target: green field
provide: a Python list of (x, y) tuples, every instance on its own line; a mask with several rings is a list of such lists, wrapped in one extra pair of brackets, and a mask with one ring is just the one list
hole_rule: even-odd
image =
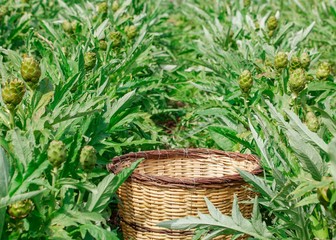
[(232, 215), (224, 215), (209, 206), (209, 215), (202, 215), (162, 223), (163, 227), (175, 229), (196, 229), (194, 239), (207, 239), (226, 234), (236, 237), (246, 234), (252, 239), (274, 240), (279, 239), (303, 240), (318, 239), (336, 239), (336, 82), (336, 0), (296, 0), (284, 1), (262, 0), (160, 0), (110, 0), (104, 1), (74, 0), (0, 0), (0, 239), (86, 239), (124, 239), (116, 217), (117, 205), (116, 191), (136, 167), (137, 162), (116, 176), (106, 171), (106, 166), (114, 157), (131, 152), (160, 149), (187, 148), (206, 148), (257, 155), (264, 172), (259, 178), (246, 172), (239, 173), (259, 196), (252, 200), (254, 207), (252, 217), (247, 220), (242, 216), (236, 203), (232, 207)]

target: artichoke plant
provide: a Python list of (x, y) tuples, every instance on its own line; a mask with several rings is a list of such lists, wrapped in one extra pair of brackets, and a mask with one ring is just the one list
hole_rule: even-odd
[(126, 26), (125, 28), (125, 32), (128, 38), (129, 39), (133, 39), (137, 34), (137, 30), (136, 26), (132, 25), (130, 26)]
[(61, 141), (53, 140), (50, 144), (47, 151), (48, 159), (52, 166), (58, 168), (66, 161), (67, 153), (65, 146), (65, 144)]
[(242, 92), (246, 94), (247, 93), (251, 90), (253, 83), (252, 75), (250, 71), (248, 70), (244, 70), (241, 74), (239, 78), (239, 87), (240, 87)]
[(270, 16), (267, 21), (267, 23), (266, 21), (267, 27), (269, 31), (273, 31), (277, 28), (278, 24), (278, 21), (276, 17), (274, 16)]
[(319, 121), (317, 117), (314, 113), (315, 112), (309, 111), (306, 115), (306, 124), (309, 130), (311, 130), (313, 132), (317, 132), (320, 126), (320, 125)]
[(28, 85), (30, 87), (33, 89), (35, 89), (39, 81), (41, 74), (41, 69), (39, 65), (39, 62), (34, 58), (30, 56), (24, 55), (23, 58), (23, 60), (21, 64), (21, 75), (22, 77)]
[(103, 1), (105, 2), (98, 3), (97, 6), (97, 10), (99, 14), (107, 14), (108, 9), (108, 5), (107, 2)]
[(120, 45), (122, 41), (122, 36), (120, 32), (116, 31), (112, 31), (109, 35), (109, 39), (110, 38), (112, 43), (111, 43), (113, 47), (117, 47), (120, 46)]
[(91, 52), (86, 52), (84, 55), (84, 61), (85, 69), (90, 70), (95, 67), (97, 59), (96, 54), (97, 53)]
[(292, 71), (294, 70), (302, 67), (301, 62), (299, 57), (294, 55), (294, 56), (291, 57), (290, 62), (290, 70)]
[(87, 145), (89, 146), (84, 146), (82, 150), (81, 149), (80, 157), (80, 161), (81, 167), (82, 167), (84, 171), (89, 171), (93, 169), (96, 163), (97, 159), (96, 151), (94, 147)]
[(10, 111), (14, 111), (21, 102), (23, 98), (26, 91), (25, 85), (24, 85), (23, 81), (22, 81), (18, 79), (14, 79), (5, 83), (2, 87), (2, 98), (7, 107)]
[(119, 9), (119, 4), (117, 0), (115, 0), (114, 2), (113, 0), (112, 7), (112, 11), (115, 12)]
[(316, 77), (320, 80), (326, 80), (329, 76), (331, 73), (331, 67), (329, 63), (327, 62), (322, 62), (318, 67), (316, 73)]
[(308, 53), (307, 52), (303, 52), (305, 53), (302, 53), (300, 57), (300, 61), (302, 68), (307, 69), (308, 69), (309, 65), (310, 65), (311, 59)]
[(288, 61), (288, 57), (286, 53), (284, 52), (278, 52), (275, 57), (274, 62), (274, 67), (277, 69), (282, 69), (287, 67)]
[(8, 213), (12, 219), (22, 219), (28, 216), (31, 211), (33, 210), (34, 206), (33, 202), (29, 199), (27, 199), (25, 200), (19, 201), (12, 204), (8, 206)]
[(288, 83), (288, 85), (290, 89), (293, 93), (297, 94), (303, 90), (306, 86), (306, 81), (307, 83), (306, 77), (306, 73), (302, 68), (298, 68), (291, 72), (290, 75)]

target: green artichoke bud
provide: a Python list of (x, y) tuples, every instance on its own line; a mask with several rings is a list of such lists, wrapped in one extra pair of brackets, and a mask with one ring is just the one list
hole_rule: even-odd
[(320, 202), (324, 207), (328, 207), (330, 199), (328, 198), (327, 193), (327, 192), (329, 188), (326, 186), (327, 187), (319, 188), (317, 189), (317, 193), (318, 199)]
[(313, 132), (317, 132), (320, 126), (320, 125), (319, 121), (317, 117), (313, 112), (309, 111), (306, 115), (306, 124), (309, 130)]
[(112, 11), (115, 12), (119, 9), (119, 4), (117, 0), (115, 0), (112, 4)]
[(96, 65), (96, 59), (97, 61), (96, 53), (92, 52), (86, 52), (84, 55), (84, 61), (85, 69), (90, 70)]
[(329, 63), (327, 62), (322, 62), (318, 67), (316, 74), (316, 77), (320, 80), (326, 80), (329, 76), (330, 74), (331, 76), (331, 67)]
[(268, 32), (268, 36), (271, 37), (274, 35), (274, 30), (271, 30)]
[(120, 46), (122, 40), (122, 36), (120, 32), (116, 31), (112, 32), (109, 35), (109, 36), (112, 41), (112, 45), (113, 47), (117, 47)]
[(39, 65), (39, 62), (32, 57), (25, 55), (21, 64), (21, 75), (22, 77), (31, 88), (35, 89), (41, 75), (41, 69)]
[(317, 189), (317, 195), (320, 202), (325, 208), (328, 208), (332, 195), (335, 190), (332, 183), (328, 185), (330, 186), (324, 186)]
[(267, 27), (269, 31), (273, 31), (277, 28), (278, 24), (278, 21), (275, 16), (270, 16), (268, 19), (266, 25), (267, 23)]
[(271, 67), (273, 66), (273, 62), (270, 60), (272, 59), (266, 58), (264, 64), (266, 65), (264, 66)]
[(107, 42), (104, 40), (100, 40), (99, 42), (99, 46), (100, 50), (104, 50), (103, 51), (107, 49)]
[(3, 17), (4, 18), (6, 15), (8, 10), (6, 6), (0, 6), (0, 19), (1, 21)]
[(81, 166), (85, 171), (89, 171), (93, 169), (96, 163), (97, 159), (96, 150), (91, 146), (86, 146), (82, 148), (80, 155), (80, 162)]
[(242, 92), (244, 93), (248, 93), (251, 90), (253, 83), (252, 75), (250, 71), (248, 70), (244, 70), (241, 74), (239, 78), (239, 87), (240, 87)]
[(51, 164), (52, 165), (57, 168), (61, 166), (66, 160), (67, 155), (67, 151), (65, 145), (62, 141), (53, 140), (50, 144), (48, 148), (47, 153), (48, 159)]
[(301, 68), (301, 63), (300, 59), (296, 56), (292, 56), (290, 62), (290, 69), (291, 71), (296, 69)]
[(136, 26), (132, 25), (130, 26), (126, 26), (125, 28), (125, 32), (128, 38), (129, 39), (133, 39), (137, 34), (137, 30)]
[(288, 57), (286, 53), (284, 52), (278, 52), (275, 57), (274, 61), (274, 65), (276, 69), (282, 69), (287, 67), (288, 61)]
[(301, 54), (300, 59), (301, 65), (304, 69), (308, 69), (309, 65), (310, 65), (311, 59), (308, 53), (306, 52), (305, 52)]
[(74, 20), (74, 21), (71, 22), (71, 26), (72, 30), (73, 33), (77, 32), (77, 31), (79, 27), (79, 26), (78, 22)]
[(72, 24), (67, 20), (65, 20), (64, 22), (63, 20), (62, 27), (64, 31), (64, 32), (68, 33), (72, 33)]
[(244, 7), (249, 7), (251, 3), (251, 1), (249, 0), (243, 0), (243, 3)]
[(18, 79), (14, 79), (6, 83), (2, 86), (2, 96), (3, 100), (7, 107), (10, 111), (14, 111), (16, 108), (21, 102), (23, 98), (26, 91), (26, 89), (24, 84), (22, 81)]
[(102, 3), (98, 3), (97, 6), (97, 10), (99, 14), (107, 14), (108, 8), (107, 2), (100, 2)]
[(323, 206), (334, 214), (336, 213), (336, 203), (331, 200), (333, 200), (333, 196), (335, 193), (336, 189), (334, 183), (331, 178), (332, 177), (323, 177), (322, 180), (326, 180), (329, 181), (329, 184), (321, 187), (317, 189), (317, 193), (318, 199)]
[(254, 22), (254, 26), (256, 31), (260, 30), (260, 25), (258, 20), (255, 20)]
[(293, 70), (290, 74), (288, 83), (289, 87), (292, 92), (297, 94), (303, 90), (305, 88), (306, 84), (306, 74), (304, 70), (300, 68)]
[(66, 55), (66, 58), (69, 54), (67, 47), (61, 47), (61, 50), (65, 57)]
[(307, 82), (311, 82), (314, 81), (314, 77), (312, 75), (308, 74), (307, 73), (306, 78)]
[(33, 202), (29, 199), (27, 199), (25, 200), (19, 201), (12, 204), (8, 206), (8, 214), (14, 219), (22, 219), (28, 216), (32, 210), (33, 210), (34, 206)]

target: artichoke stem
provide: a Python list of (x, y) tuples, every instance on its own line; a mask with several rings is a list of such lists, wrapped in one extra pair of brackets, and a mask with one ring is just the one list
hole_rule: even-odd
[(244, 94), (244, 105), (248, 121), (250, 118), (251, 120), (251, 114), (248, 104), (249, 106), (248, 94)]
[(281, 82), (280, 80), (281, 84), (281, 96), (283, 96), (284, 94), (288, 94), (287, 93), (285, 85), (285, 80), (287, 73), (287, 72), (284, 68), (281, 75)]
[(10, 125), (13, 130), (15, 126), (15, 119), (14, 121), (16, 111), (14, 110), (10, 110), (9, 118), (10, 122)]
[(83, 200), (84, 193), (83, 195), (82, 190), (79, 190), (78, 195), (77, 202), (77, 206), (82, 204)]
[[(49, 205), (49, 209), (48, 211), (49, 215), (51, 215), (55, 209), (55, 204), (57, 193), (58, 192), (54, 192), (54, 194), (51, 194), (51, 200)], [(58, 179), (58, 171), (57, 167), (54, 167), (51, 173), (52, 177), (52, 187), (55, 188), (57, 177)]]
[(56, 183), (58, 176), (58, 167), (54, 167), (52, 171), (52, 187), (56, 188), (54, 187), (56, 187)]
[(293, 112), (297, 115), (299, 115), (299, 111), (298, 98), (297, 94), (293, 94)]
[[(80, 189), (78, 193), (77, 204), (78, 205), (82, 204), (84, 195), (81, 189)], [(84, 182), (88, 182), (88, 175), (85, 171), (83, 174), (83, 178)]]

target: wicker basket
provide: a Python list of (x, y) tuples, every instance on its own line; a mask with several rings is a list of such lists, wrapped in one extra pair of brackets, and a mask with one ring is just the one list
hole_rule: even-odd
[[(162, 150), (131, 153), (113, 159), (107, 167), (112, 172), (117, 173), (139, 158), (144, 158), (128, 180), (119, 188), (118, 193), (121, 200), (119, 207), (122, 228), (125, 239), (133, 240), (162, 239), (176, 239), (183, 240), (192, 239), (193, 232), (164, 229), (156, 226), (159, 222), (180, 218), (187, 216), (195, 215), (199, 212), (208, 213), (204, 197), (208, 198), (222, 213), (230, 214), (235, 193), (240, 201), (248, 200), (256, 195), (247, 189), (247, 185), (237, 172), (236, 167), (254, 174), (258, 174), (262, 171), (256, 157), (251, 155), (205, 149), (178, 149), (176, 150)], [(240, 208), (244, 216), (249, 217), (252, 208), (252, 204), (240, 204)], [(228, 239), (226, 236), (218, 239)]]

